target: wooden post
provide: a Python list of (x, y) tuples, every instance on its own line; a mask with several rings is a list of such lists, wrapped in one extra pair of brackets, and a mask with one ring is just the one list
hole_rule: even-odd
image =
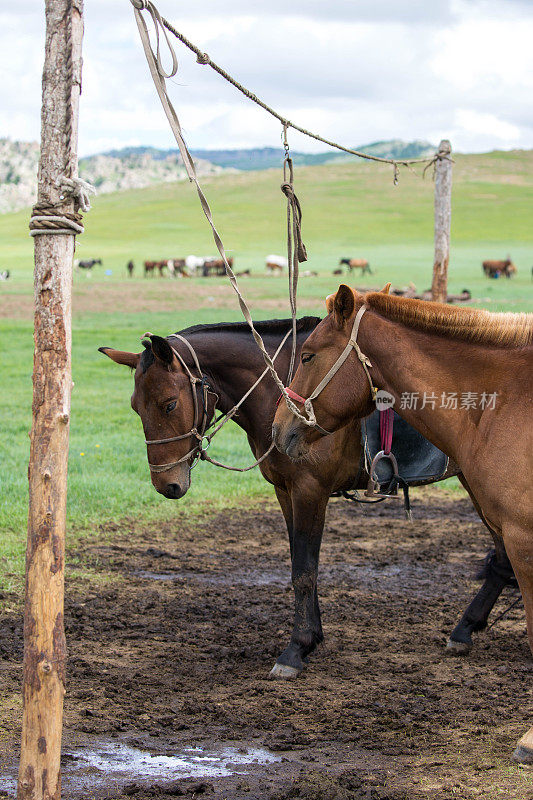
[[(74, 236), (62, 234), (35, 235), (35, 262), (34, 285), (35, 307), (33, 395), (29, 480), (29, 503), (24, 631), (23, 723), (18, 788), (18, 800), (60, 800), (60, 758), (66, 654), (63, 618), (65, 528), (71, 384), (71, 303)], [(60, 176), (75, 177), (77, 173), (77, 143), (79, 97), (81, 89), (81, 46), (83, 34), (83, 0), (45, 0), (46, 26), (45, 55), (42, 86), (41, 146), (37, 201), (60, 206), (66, 213), (75, 210), (72, 197), (61, 198), (57, 180)]]
[(434, 232), (434, 259), (432, 289), (432, 301), (447, 303), (447, 285), (450, 243), (452, 171), (451, 145), (448, 140), (442, 140), (439, 146), (438, 157), (435, 168), (435, 189), (434, 212), (435, 221)]

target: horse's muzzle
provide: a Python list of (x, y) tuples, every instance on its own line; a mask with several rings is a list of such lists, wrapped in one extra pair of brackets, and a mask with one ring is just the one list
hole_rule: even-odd
[(171, 483), (161, 489), (156, 490), (169, 499), (179, 499), (183, 497), (187, 492), (187, 488), (183, 488), (177, 483)]
[(272, 437), (276, 447), (279, 451), (286, 454), (292, 458), (299, 458), (301, 455), (299, 444), (301, 439), (300, 432), (294, 425), (282, 426), (274, 423), (272, 427)]

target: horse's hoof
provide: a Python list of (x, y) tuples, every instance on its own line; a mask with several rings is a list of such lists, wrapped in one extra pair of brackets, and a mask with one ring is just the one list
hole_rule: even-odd
[(467, 643), (454, 640), (450, 638), (446, 645), (446, 649), (449, 654), (456, 656), (461, 656), (466, 655), (470, 652), (472, 648), (472, 644)]
[(518, 764), (524, 766), (533, 767), (533, 750), (528, 747), (519, 744), (515, 750), (512, 755), (512, 760)]
[(274, 679), (281, 679), (288, 680), (296, 678), (300, 674), (300, 670), (288, 665), (283, 664), (276, 662), (269, 674), (269, 678)]

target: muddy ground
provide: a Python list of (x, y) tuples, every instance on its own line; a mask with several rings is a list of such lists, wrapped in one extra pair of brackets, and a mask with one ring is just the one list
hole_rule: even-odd
[[(472, 579), (489, 542), (468, 501), (460, 495), (419, 489), (414, 497), (414, 523), (405, 522), (400, 506), (382, 504), (367, 513), (343, 500), (330, 503), (321, 563), (320, 590), (326, 639), (300, 678), (288, 683), (268, 680), (269, 670), (289, 637), (292, 613), (288, 552), (281, 514), (268, 504), (226, 512), (199, 522), (146, 528), (133, 521), (108, 527), (68, 555), (79, 576), (68, 578), (66, 623), (69, 651), (68, 685), (65, 706), (64, 798), (209, 796), (218, 800), (394, 800), (494, 798), (524, 800), (533, 798), (532, 772), (510, 764), (511, 752), (533, 716), (530, 689), (533, 665), (527, 642), (521, 603), (489, 631), (478, 634), (474, 651), (465, 659), (445, 655), (446, 638), (478, 584)], [(175, 755), (198, 745), (210, 752), (231, 745), (237, 753), (265, 747), (276, 761), (249, 764), (224, 777), (186, 777), (171, 781), (150, 778), (132, 764), (129, 774), (96, 778), (95, 768), (85, 770), (86, 789), (72, 777), (83, 752), (104, 743), (119, 743), (158, 755)], [(21, 611), (14, 607), (0, 616), (0, 750), (0, 796), (12, 796), (17, 750), (22, 647)], [(514, 597), (507, 589), (495, 612), (502, 611)], [(16, 598), (3, 596), (4, 609)]]

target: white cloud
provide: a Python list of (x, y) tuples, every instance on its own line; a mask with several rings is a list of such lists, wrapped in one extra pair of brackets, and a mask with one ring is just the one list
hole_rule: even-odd
[[(219, 0), (180, 6), (178, 19), (170, 0), (156, 0), (160, 11), (222, 66), (286, 116), (350, 147), (374, 140), (393, 138), (438, 140), (448, 135), (456, 149), (479, 150), (494, 147), (533, 147), (533, 112), (530, 100), (533, 87), (533, 5), (527, 0), (443, 0), (434, 4), (419, 0), (294, 0), (289, 6), (282, 1), (225, 0), (222, 14)], [(124, 0), (92, 0), (86, 3), (83, 91), (80, 120), (80, 154), (136, 142), (171, 148), (174, 142), (149, 75), (130, 5)], [(194, 56), (175, 40), (180, 69), (169, 87), (191, 147), (240, 147), (279, 144), (280, 125), (250, 103), (207, 67), (197, 65)], [(38, 139), (40, 120), (40, 89), (44, 27), (43, 10), (32, 0), (19, 0), (16, 14), (0, 11), (1, 51), (13, 78), (0, 84), (0, 136), (24, 139)], [(323, 149), (320, 144), (291, 133), (291, 146), (309, 150)]]

